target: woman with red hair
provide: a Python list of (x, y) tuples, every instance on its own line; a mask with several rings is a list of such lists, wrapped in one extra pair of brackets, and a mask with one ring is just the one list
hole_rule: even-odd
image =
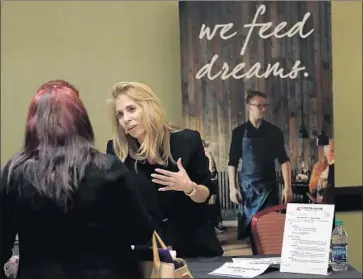
[(101, 153), (94, 147), (94, 133), (86, 110), (75, 87), (65, 81), (56, 80), (47, 82), (40, 87), (30, 104), (25, 131), (25, 142), (22, 151), (9, 160), (1, 173), (1, 217), (0, 221), (1, 253), (1, 278), (5, 278), (4, 265), (11, 256), (16, 233), (19, 237), (20, 260), (17, 278), (133, 278), (140, 277), (137, 259), (132, 257), (131, 245), (148, 243), (154, 230), (151, 220), (133, 189), (133, 183), (124, 164), (115, 157)]

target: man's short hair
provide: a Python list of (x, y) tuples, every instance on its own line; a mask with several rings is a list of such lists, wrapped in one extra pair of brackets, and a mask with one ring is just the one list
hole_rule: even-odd
[(247, 92), (247, 96), (244, 103), (249, 104), (251, 100), (252, 99), (255, 97), (261, 97), (265, 99), (267, 99), (267, 97), (265, 93), (259, 91), (253, 90), (251, 90)]

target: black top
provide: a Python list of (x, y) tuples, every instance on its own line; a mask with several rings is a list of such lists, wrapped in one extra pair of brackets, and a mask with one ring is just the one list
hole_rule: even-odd
[[(208, 219), (205, 214), (207, 199), (206, 203), (196, 203), (182, 192), (178, 191), (156, 191), (162, 186), (151, 181), (151, 175), (157, 167), (171, 171), (178, 171), (177, 165), (169, 161), (168, 166), (152, 165), (147, 162), (138, 162), (137, 167), (137, 173), (135, 170), (135, 160), (128, 156), (125, 161), (125, 164), (129, 170), (135, 174), (134, 179), (141, 182), (138, 184), (140, 193), (147, 208), (156, 223), (160, 223), (164, 219), (174, 219), (181, 222), (196, 223), (206, 222)], [(197, 184), (201, 184), (211, 189), (211, 175), (209, 171), (208, 159), (205, 154), (200, 135), (197, 131), (186, 129), (179, 132), (172, 133), (170, 139), (171, 153), (176, 162), (180, 157), (182, 160), (182, 164), (191, 180)], [(114, 154), (112, 139), (107, 144), (107, 153)]]
[[(131, 245), (147, 243), (150, 239), (154, 228), (149, 217), (134, 190), (135, 183), (130, 178), (130, 174), (122, 162), (113, 156), (107, 155), (108, 165), (107, 169), (98, 169), (90, 164), (86, 169), (84, 178), (75, 192), (74, 199), (74, 207), (66, 214), (58, 208), (53, 201), (40, 195), (24, 178), (20, 178), (10, 184), (8, 192), (5, 187), (10, 162), (6, 165), (1, 176), (1, 217), (0, 221), (1, 251), (1, 278), (5, 278), (3, 267), (11, 255), (15, 237), (18, 232), (19, 239), (20, 262), (18, 278), (127, 278), (140, 276), (136, 260), (131, 257)], [(18, 194), (18, 188), (22, 188), (22, 196)]]
[[(210, 194), (204, 203), (196, 203), (182, 192), (178, 191), (158, 191), (161, 185), (153, 183), (151, 175), (157, 167), (171, 171), (178, 171), (177, 165), (169, 161), (168, 166), (152, 165), (147, 162), (138, 162), (137, 167), (137, 173), (135, 170), (135, 160), (130, 157), (126, 157), (125, 164), (134, 175), (135, 180), (139, 181), (137, 185), (143, 201), (157, 226), (160, 234), (165, 243), (172, 246), (176, 251), (178, 256), (187, 258), (196, 257), (213, 257), (223, 255), (223, 250), (214, 231), (214, 227), (210, 222), (212, 213), (208, 204), (212, 191), (211, 175), (209, 169), (208, 159), (205, 154), (200, 134), (196, 131), (185, 129), (178, 132), (172, 133), (170, 139), (171, 153), (174, 160), (176, 161), (181, 158), (182, 164), (192, 181), (198, 184), (201, 184), (209, 188)], [(107, 143), (107, 153), (114, 153), (112, 140)]]
[(286, 153), (284, 145), (284, 139), (282, 131), (276, 126), (264, 120), (263, 120), (259, 128), (255, 128), (250, 121), (248, 121), (237, 127), (232, 131), (232, 138), (229, 153), (229, 160), (228, 165), (238, 167), (239, 160), (242, 158), (243, 161), (242, 147), (242, 143), (245, 131), (247, 130), (247, 136), (250, 138), (261, 138), (268, 139), (269, 145), (270, 154), (267, 156), (267, 160), (273, 160), (277, 159), (280, 164), (289, 161), (289, 159)]

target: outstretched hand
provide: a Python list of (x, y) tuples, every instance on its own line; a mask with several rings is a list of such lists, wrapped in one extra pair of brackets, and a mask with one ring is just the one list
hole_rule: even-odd
[(151, 174), (153, 182), (165, 187), (159, 188), (159, 191), (171, 191), (169, 190), (178, 191), (191, 192), (193, 189), (193, 183), (190, 179), (186, 171), (183, 166), (180, 157), (177, 161), (178, 172), (173, 172), (162, 169), (156, 168), (154, 173)]

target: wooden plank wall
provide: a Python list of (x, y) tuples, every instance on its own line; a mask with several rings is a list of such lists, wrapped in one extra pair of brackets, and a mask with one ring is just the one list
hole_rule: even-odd
[[(244, 1), (222, 2), (185, 1), (180, 3), (180, 23), (183, 107), (185, 127), (198, 130), (204, 138), (210, 142), (212, 151), (219, 169), (224, 170), (227, 166), (229, 146), (233, 129), (244, 122), (248, 118), (244, 103), (245, 93), (251, 89), (263, 91), (268, 95), (269, 105), (265, 119), (281, 128), (284, 135), (286, 149), (291, 159), (294, 170), (299, 161), (304, 160), (310, 168), (317, 158), (316, 137), (323, 128), (328, 136), (333, 136), (332, 76), (331, 67), (332, 62), (331, 49), (331, 26), (330, 1), (308, 1), (300, 2), (290, 1), (278, 2)], [(211, 80), (205, 77), (199, 79), (195, 77), (199, 69), (210, 61), (215, 54), (220, 55), (213, 69), (214, 73), (221, 69), (223, 62), (227, 62), (231, 69), (239, 63), (247, 63), (246, 69), (250, 68), (254, 63), (259, 62), (264, 65), (278, 61), (286, 69), (291, 69), (296, 60), (300, 60), (307, 68), (309, 78), (302, 77), (294, 80), (272, 77), (266, 78), (235, 79), (231, 78), (224, 80), (218, 78)], [(282, 21), (287, 21), (289, 27), (301, 20), (307, 11), (311, 13), (305, 31), (314, 28), (314, 33), (305, 39), (297, 37), (279, 39), (273, 38), (262, 40), (255, 31), (252, 35), (245, 54), (241, 57), (240, 52), (248, 31), (243, 25), (252, 22), (257, 9), (262, 4), (266, 5), (267, 12), (259, 18), (258, 22), (271, 21), (275, 25)], [(218, 34), (213, 40), (199, 39), (199, 34), (202, 24), (212, 27), (216, 24), (224, 24), (233, 23), (238, 34), (229, 40), (221, 40)], [(298, 132), (303, 118), (310, 137), (305, 140), (298, 139)], [(300, 112), (302, 104), (304, 112), (303, 117)]]

